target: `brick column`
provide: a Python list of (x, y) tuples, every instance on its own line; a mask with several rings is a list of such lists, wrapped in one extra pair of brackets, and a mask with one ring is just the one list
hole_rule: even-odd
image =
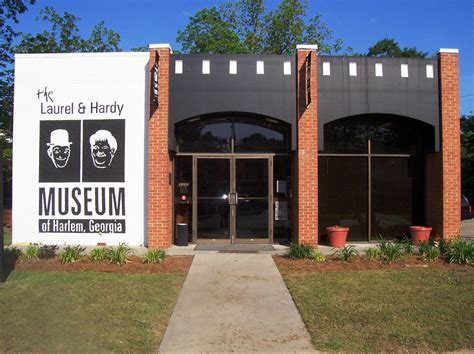
[[(166, 248), (172, 244), (172, 191), (170, 178), (172, 167), (168, 146), (169, 82), (169, 68), (171, 49), (169, 45), (164, 44), (150, 45), (150, 59), (149, 64), (150, 80), (153, 80), (153, 76), (152, 71), (155, 60), (156, 54), (159, 54), (158, 89), (158, 107), (153, 113), (153, 107), (150, 99), (150, 115), (148, 125), (148, 154), (147, 158), (148, 178), (147, 183), (148, 189), (147, 193), (148, 213), (148, 247), (153, 248), (157, 247)], [(153, 86), (150, 81), (150, 88)]]
[(442, 235), (446, 238), (450, 238), (460, 234), (461, 202), (461, 178), (460, 155), (460, 114), (458, 50), (448, 49), (440, 49), (438, 56), (440, 99), (441, 139), (442, 175), (442, 210), (443, 214)]
[[(318, 242), (318, 149), (317, 84), (317, 46), (313, 45), (297, 45), (297, 97), (298, 120), (297, 143), (298, 154), (297, 193), (297, 223), (295, 232), (298, 237), (298, 243), (308, 243), (316, 246)], [(307, 97), (307, 69), (306, 60), (309, 55), (311, 56), (310, 81), (310, 94), (311, 100), (309, 104)]]

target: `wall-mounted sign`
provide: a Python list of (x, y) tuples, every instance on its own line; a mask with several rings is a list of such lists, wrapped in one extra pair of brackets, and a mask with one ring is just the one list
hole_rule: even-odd
[(146, 105), (146, 93), (148, 53), (103, 53), (99, 54), (45, 54), (17, 55), (15, 62), (15, 85), (13, 186), (13, 242), (37, 242), (47, 244), (95, 244), (99, 243), (116, 244), (123, 242), (133, 245), (144, 244), (144, 173)]

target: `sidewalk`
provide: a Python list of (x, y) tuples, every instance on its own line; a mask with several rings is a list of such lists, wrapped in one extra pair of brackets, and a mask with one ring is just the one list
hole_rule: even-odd
[(310, 338), (290, 295), (272, 259), (270, 254), (243, 254), (197, 253), (195, 257), (180, 295), (159, 350), (161, 353), (172, 352), (229, 352), (233, 351), (246, 352), (253, 351), (276, 352), (314, 352)]

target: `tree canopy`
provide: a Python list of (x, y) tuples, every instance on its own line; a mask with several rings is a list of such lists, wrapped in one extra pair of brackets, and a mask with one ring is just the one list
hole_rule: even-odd
[(372, 57), (401, 57), (422, 58), (426, 58), (429, 54), (426, 52), (418, 51), (416, 47), (407, 47), (401, 48), (399, 44), (395, 39), (391, 38), (387, 38), (380, 40), (373, 45), (368, 50), (367, 56)]
[(177, 42), (181, 43), (183, 52), (196, 53), (253, 53), (286, 54), (293, 53), (297, 44), (307, 43), (318, 44), (320, 52), (328, 54), (342, 49), (342, 40), (333, 38), (332, 30), (323, 22), (319, 14), (307, 20), (308, 0), (281, 0), (276, 9), (272, 11), (266, 11), (263, 0), (236, 0), (238, 1), (225, 3), (220, 6), (201, 9), (189, 18), (189, 22), (183, 31), (178, 31)]
[(119, 45), (120, 39), (120, 35), (112, 30), (105, 27), (104, 21), (101, 21), (93, 27), (91, 34), (89, 38), (82, 38), (79, 32), (78, 22), (81, 19), (66, 11), (63, 15), (58, 14), (52, 7), (46, 7), (40, 11), (40, 15), (37, 20), (46, 21), (50, 26), (50, 30), (45, 30), (36, 34), (22, 33), (20, 43), (14, 48), (16, 53), (42, 53), (83, 52), (95, 52), (120, 51)]
[(466, 193), (470, 194), (470, 196), (474, 195), (474, 114), (461, 117), (461, 157), (462, 179), (462, 190)]

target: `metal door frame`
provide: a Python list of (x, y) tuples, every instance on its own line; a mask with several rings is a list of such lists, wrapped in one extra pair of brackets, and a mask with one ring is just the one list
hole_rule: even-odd
[[(208, 154), (192, 154), (192, 171), (193, 175), (192, 182), (193, 186), (192, 207), (192, 235), (193, 243), (198, 244), (273, 244), (273, 158), (274, 154)], [(198, 239), (198, 202), (198, 170), (197, 163), (198, 159), (228, 159), (230, 163), (230, 182), (229, 180), (230, 189), (229, 193), (236, 193), (236, 159), (266, 159), (268, 171), (268, 237), (264, 239), (239, 239), (236, 233), (236, 204), (229, 204), (230, 211), (229, 215), (230, 219), (230, 235), (229, 239)]]

